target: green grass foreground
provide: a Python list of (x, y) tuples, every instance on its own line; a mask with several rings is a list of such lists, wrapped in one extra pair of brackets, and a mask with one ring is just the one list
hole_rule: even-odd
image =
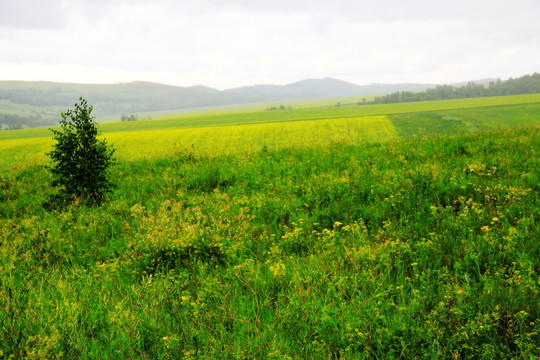
[(473, 359), (532, 359), (540, 356), (539, 282), (540, 236), (539, 185), (540, 130), (539, 126), (455, 136), (359, 145), (338, 143), (317, 147), (283, 149), (210, 157), (179, 149), (166, 158), (144, 161), (121, 161), (110, 174), (117, 187), (103, 207), (91, 208), (76, 204), (66, 209), (46, 210), (50, 176), (44, 166), (27, 164), (11, 168), (0, 177), (0, 358), (138, 359), (203, 358), (281, 359), (373, 358)]

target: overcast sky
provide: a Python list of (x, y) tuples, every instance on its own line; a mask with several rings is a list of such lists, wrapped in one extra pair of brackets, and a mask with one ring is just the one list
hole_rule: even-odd
[(333, 77), (359, 84), (413, 82), (446, 83), (496, 77), (502, 79), (540, 72), (540, 0), (369, 0), (147, 0), (0, 0), (0, 80), (41, 80), (86, 83), (112, 83), (136, 81), (150, 81), (182, 86), (203, 85), (221, 89), (264, 83), (283, 84), (309, 78)]

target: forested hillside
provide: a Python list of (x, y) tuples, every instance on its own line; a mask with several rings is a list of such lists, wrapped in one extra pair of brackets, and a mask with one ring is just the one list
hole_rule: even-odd
[(433, 88), (420, 92), (403, 91), (381, 96), (376, 96), (373, 101), (364, 103), (378, 104), (406, 102), (455, 99), (494, 96), (512, 95), (536, 93), (540, 93), (540, 73), (535, 73), (532, 75), (526, 75), (516, 79), (511, 78), (505, 81), (498, 80), (492, 81), (487, 84), (478, 84), (471, 82), (463, 86), (439, 85)]

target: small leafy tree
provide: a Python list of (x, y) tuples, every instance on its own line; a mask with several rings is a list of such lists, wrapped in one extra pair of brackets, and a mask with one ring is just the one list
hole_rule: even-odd
[(111, 191), (112, 185), (107, 178), (107, 170), (114, 162), (114, 149), (107, 144), (105, 140), (97, 140), (98, 133), (95, 121), (91, 114), (93, 107), (88, 105), (86, 100), (81, 97), (80, 102), (75, 104), (75, 109), (61, 114), (60, 130), (51, 129), (54, 135), (56, 142), (52, 151), (48, 154), (54, 163), (51, 169), (53, 177), (52, 186), (59, 188), (62, 199), (70, 201), (77, 197), (86, 202), (93, 204), (101, 203), (106, 193)]

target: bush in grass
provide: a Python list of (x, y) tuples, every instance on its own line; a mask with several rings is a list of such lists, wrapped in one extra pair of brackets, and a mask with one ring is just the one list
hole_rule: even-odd
[(107, 178), (107, 170), (114, 161), (113, 155), (114, 149), (107, 144), (105, 140), (97, 140), (98, 133), (95, 121), (91, 114), (93, 107), (88, 105), (87, 101), (81, 97), (80, 102), (75, 104), (75, 109), (62, 114), (61, 126), (60, 130), (50, 129), (54, 134), (55, 143), (52, 151), (48, 154), (51, 158), (53, 163), (51, 170), (54, 179), (52, 185), (58, 188), (60, 198), (67, 201), (79, 198), (83, 201), (92, 204), (98, 204), (102, 202), (106, 193), (111, 191), (112, 185)]

